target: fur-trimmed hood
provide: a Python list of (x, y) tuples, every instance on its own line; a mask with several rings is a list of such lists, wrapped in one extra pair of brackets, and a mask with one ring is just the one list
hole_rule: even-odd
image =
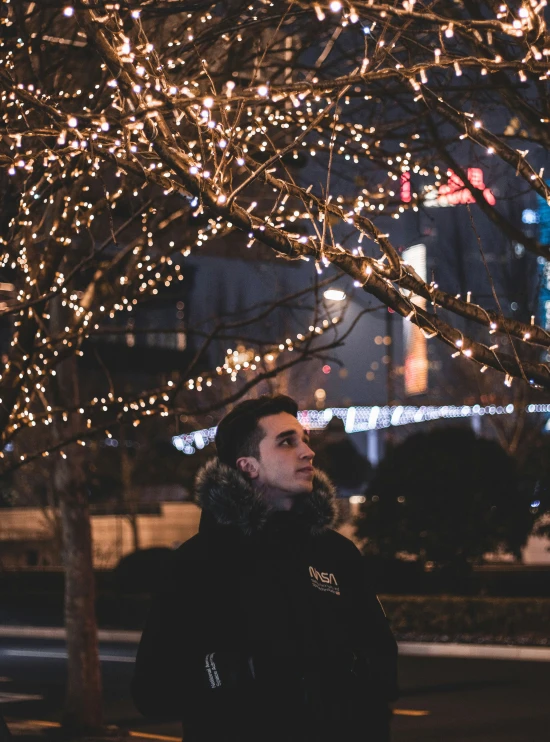
[[(222, 463), (215, 457), (198, 472), (195, 483), (196, 503), (219, 525), (230, 525), (237, 526), (241, 532), (248, 536), (261, 532), (273, 511), (265, 501), (260, 492), (254, 488), (242, 473)], [(297, 520), (312, 535), (317, 535), (330, 528), (336, 520), (335, 488), (324, 473), (315, 469), (312, 492), (298, 498), (292, 510)]]

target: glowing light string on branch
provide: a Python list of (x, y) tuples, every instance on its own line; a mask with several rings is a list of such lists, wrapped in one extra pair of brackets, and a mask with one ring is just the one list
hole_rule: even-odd
[[(42, 29), (37, 5), (20, 21), (9, 2), (0, 23), (12, 29), (0, 39), (0, 98), (4, 131), (0, 161), (21, 197), (19, 211), (0, 243), (0, 267), (14, 272), (15, 295), (0, 313), (14, 317), (13, 333), (2, 380), (1, 435), (43, 418), (42, 404), (50, 406), (48, 384), (58, 362), (79, 350), (86, 333), (120, 312), (132, 312), (140, 301), (182, 277), (180, 266), (170, 255), (203, 248), (210, 239), (240, 228), (251, 246), (263, 242), (287, 260), (311, 259), (321, 273), (330, 264), (344, 270), (362, 288), (450, 347), (453, 354), (502, 371), (507, 385), (514, 376), (550, 388), (549, 365), (507, 357), (494, 340), (469, 337), (436, 314), (438, 306), (484, 327), (488, 335), (504, 335), (521, 340), (520, 347), (550, 347), (550, 333), (544, 328), (505, 317), (467, 298), (449, 295), (434, 282), (426, 283), (405, 263), (375, 219), (385, 215), (395, 218), (430, 201), (479, 204), (507, 234), (507, 227), (479, 170), (444, 166), (432, 153), (434, 142), (423, 122), (426, 113), (454, 129), (449, 148), (467, 139), (478, 154), (505, 162), (543, 199), (550, 195), (542, 173), (531, 161), (529, 138), (548, 148), (547, 118), (521, 96), (522, 86), (547, 84), (550, 44), (545, 19), (545, 1), (530, 0), (512, 8), (495, 5), (481, 19), (453, 13), (447, 18), (415, 2), (297, 2), (292, 5), (291, 45), (284, 53), (285, 76), (275, 77), (281, 62), (277, 33), (289, 4), (253, 1), (235, 7), (234, 24), (228, 29), (211, 4), (186, 13), (170, 2), (134, 7), (123, 18), (115, 3), (108, 13), (79, 4), (51, 9), (56, 35)], [(109, 284), (110, 270), (100, 271), (79, 297), (68, 264), (73, 255), (82, 257), (86, 238), (99, 236), (98, 224), (127, 202), (137, 211), (142, 207), (141, 188), (161, 189), (163, 196), (184, 195), (200, 224), (186, 235), (185, 245), (162, 245), (151, 211), (144, 214), (142, 238), (111, 302), (100, 303), (96, 296)], [(286, 164), (304, 152), (324, 165), (320, 155), (330, 151), (334, 161), (366, 173), (366, 182), (351, 193), (323, 194), (297, 184)], [(25, 37), (46, 44), (50, 53), (85, 54), (87, 60), (102, 58), (88, 75), (39, 85), (27, 78)], [(480, 99), (472, 96), (467, 106), (453, 92), (469, 82), (499, 93), (497, 73), (511, 82), (500, 104), (517, 109), (528, 140), (519, 147), (510, 134), (497, 135)], [(275, 31), (272, 41), (232, 78), (227, 62), (234, 50)], [(324, 49), (313, 70), (299, 68), (310, 28)], [(352, 248), (331, 238), (320, 256), (320, 237), (335, 220), (354, 235)], [(362, 43), (349, 46), (349, 66), (334, 78), (330, 56), (337, 40), (344, 53), (357, 33)], [(71, 314), (64, 329), (50, 331), (51, 300), (58, 295)], [(380, 103), (380, 90), (388, 101), (406, 97), (410, 117), (397, 121)], [(549, 247), (526, 235), (522, 243), (530, 251), (550, 258)], [(426, 299), (426, 309), (418, 308), (401, 291)], [(167, 23), (149, 15), (160, 8), (166, 12)], [(428, 41), (420, 47), (416, 32), (420, 26)], [(228, 359), (222, 373), (240, 372)], [(432, 181), (424, 191), (416, 185), (422, 177)], [(337, 100), (341, 109), (337, 123), (331, 117)], [(102, 196), (92, 190), (101, 182)]]

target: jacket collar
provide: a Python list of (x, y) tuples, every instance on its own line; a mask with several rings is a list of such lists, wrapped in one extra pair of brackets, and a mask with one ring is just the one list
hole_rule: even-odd
[[(216, 458), (211, 460), (198, 472), (195, 483), (196, 502), (204, 511), (200, 526), (213, 522), (222, 526), (236, 526), (243, 534), (250, 536), (261, 533), (273, 512), (260, 494), (240, 472), (222, 463)], [(329, 529), (335, 521), (337, 513), (334, 487), (326, 475), (319, 470), (315, 470), (312, 492), (300, 497), (292, 509), (296, 522), (312, 535), (317, 535)]]

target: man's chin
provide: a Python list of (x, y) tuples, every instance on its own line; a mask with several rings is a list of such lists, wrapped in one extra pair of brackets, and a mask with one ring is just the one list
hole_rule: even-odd
[(298, 484), (297, 483), (296, 490), (292, 493), (296, 496), (306, 495), (311, 493), (313, 489), (313, 481), (305, 481)]

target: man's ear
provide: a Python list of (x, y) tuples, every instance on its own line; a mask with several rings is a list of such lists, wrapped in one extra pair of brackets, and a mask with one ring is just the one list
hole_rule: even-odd
[(259, 475), (259, 465), (257, 461), (254, 457), (240, 457), (236, 462), (237, 469), (246, 476), (250, 479), (256, 479)]

